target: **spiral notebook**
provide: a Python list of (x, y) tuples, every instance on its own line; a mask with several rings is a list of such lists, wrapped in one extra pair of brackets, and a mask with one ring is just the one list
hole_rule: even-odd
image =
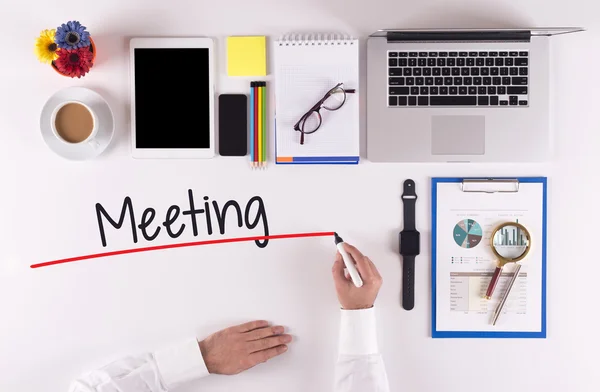
[[(275, 43), (276, 119), (276, 163), (281, 164), (357, 164), (359, 160), (359, 49), (358, 40), (339, 34), (290, 34), (282, 37)], [(356, 89), (355, 93), (347, 95), (345, 103), (339, 110), (333, 111), (321, 109), (322, 123), (316, 132), (305, 135), (304, 145), (300, 143), (301, 133), (294, 130), (294, 124), (331, 89), (339, 83), (343, 83), (344, 89)]]

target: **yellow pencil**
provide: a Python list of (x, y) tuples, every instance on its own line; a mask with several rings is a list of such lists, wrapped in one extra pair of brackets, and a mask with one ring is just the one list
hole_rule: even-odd
[(262, 115), (262, 93), (261, 88), (257, 88), (258, 96), (257, 102), (258, 104), (258, 111), (257, 109), (258, 115), (258, 154), (257, 158), (258, 166), (260, 166), (262, 161), (262, 139), (263, 135), (261, 131), (262, 129), (262, 124), (263, 120)]
[(267, 165), (266, 164), (266, 150), (265, 152), (266, 144), (266, 123), (267, 119), (266, 118), (265, 94), (264, 81), (260, 89), (261, 91), (261, 117), (262, 121), (261, 134), (261, 161), (263, 166)]

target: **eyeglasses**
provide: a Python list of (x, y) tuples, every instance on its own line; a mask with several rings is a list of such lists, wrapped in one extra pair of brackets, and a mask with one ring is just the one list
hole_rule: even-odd
[(294, 126), (294, 130), (301, 133), (300, 145), (304, 144), (305, 135), (315, 133), (320, 127), (322, 123), (322, 117), (320, 113), (321, 108), (331, 111), (335, 111), (341, 108), (346, 101), (346, 94), (351, 94), (357, 91), (354, 89), (343, 89), (343, 83), (339, 83), (325, 94), (322, 99), (317, 102), (308, 112), (306, 112)]

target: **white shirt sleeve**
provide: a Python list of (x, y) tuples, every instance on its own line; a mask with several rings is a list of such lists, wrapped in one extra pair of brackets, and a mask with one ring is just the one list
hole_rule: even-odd
[(384, 364), (378, 349), (374, 308), (360, 310), (342, 310), (340, 330), (339, 354), (335, 372), (335, 392), (389, 392), (389, 385)]
[(150, 354), (146, 354), (134, 357), (128, 357), (109, 364), (102, 368), (83, 375), (80, 379), (74, 381), (71, 386), (70, 392), (167, 392), (187, 382), (204, 377), (209, 374), (201, 354), (197, 341), (193, 340)]

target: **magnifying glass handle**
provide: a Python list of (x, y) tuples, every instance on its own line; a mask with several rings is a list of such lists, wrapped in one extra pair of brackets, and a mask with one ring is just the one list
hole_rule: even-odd
[(503, 296), (494, 313), (492, 324), (495, 325), (507, 300), (513, 286), (519, 275), (520, 269), (521, 269), (521, 265), (517, 263), (511, 279), (508, 284), (506, 291)]
[(496, 267), (489, 284), (486, 293), (485, 298), (489, 300), (491, 298), (496, 286), (502, 271), (502, 267)]

